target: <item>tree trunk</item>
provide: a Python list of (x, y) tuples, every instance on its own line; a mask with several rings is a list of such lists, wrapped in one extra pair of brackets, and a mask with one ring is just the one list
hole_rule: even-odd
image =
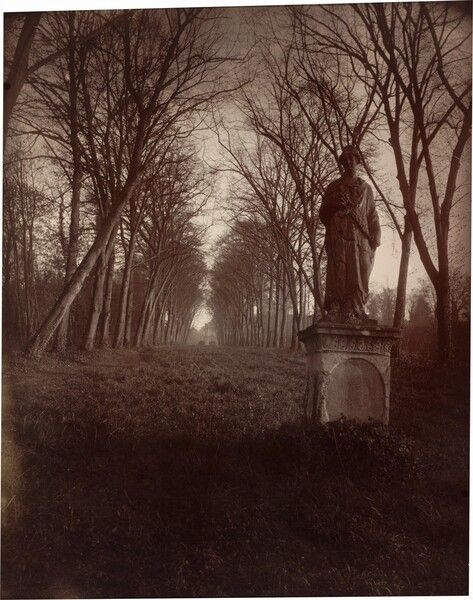
[(405, 223), (404, 232), (402, 238), (402, 244), (400, 264), (399, 269), (397, 290), (395, 311), (394, 315), (393, 324), (394, 327), (399, 328), (403, 326), (405, 317), (406, 295), (408, 273), (412, 236), (412, 230), (409, 221), (405, 216)]
[(297, 332), (299, 329), (299, 325), (296, 318), (296, 315), (293, 315), (292, 323), (291, 336), (290, 351), (293, 352), (297, 350), (298, 349), (298, 345)]
[(304, 283), (302, 273), (299, 269), (298, 285), (299, 283), (299, 306), (298, 310), (299, 316), (299, 327), (303, 327), (304, 321), (305, 302)]
[(11, 116), (18, 97), (27, 76), (30, 50), (34, 37), (36, 29), (40, 21), (42, 12), (34, 12), (25, 15), (21, 32), (16, 46), (12, 64), (4, 88), (4, 146)]
[(172, 313), (171, 323), (169, 333), (168, 344), (172, 344), (173, 340), (174, 331), (176, 323), (176, 316), (174, 310)]
[[(12, 236), (13, 242), (14, 273), (15, 293), (15, 300), (14, 302), (16, 321), (19, 337), (23, 344), (27, 336), (25, 335), (24, 320), (24, 316), (22, 312), (21, 292), (20, 285), (20, 274), (21, 270), (20, 263), (20, 252), (18, 246), (17, 231), (15, 230)], [(16, 228), (16, 219), (14, 216), (15, 224)]]
[(31, 310), (31, 299), (30, 297), (32, 289), (30, 278), (30, 271), (28, 262), (26, 226), (24, 218), (23, 220), (22, 243), (23, 274), (24, 280), (23, 292), (24, 296), (24, 307), (25, 313), (26, 333), (27, 337), (31, 336), (33, 330)]
[(155, 296), (149, 308), (144, 328), (143, 336), (141, 345), (148, 346), (153, 345), (154, 340), (153, 339), (154, 326), (156, 314), (156, 306), (159, 297)]
[(255, 345), (255, 335), (256, 331), (255, 324), (255, 319), (254, 310), (255, 306), (253, 302), (253, 300), (250, 304), (249, 319), (249, 326), (250, 330), (249, 343), (250, 347)]
[(132, 232), (130, 239), (129, 249), (125, 261), (125, 265), (121, 285), (119, 306), (117, 323), (114, 343), (114, 347), (119, 348), (124, 346), (126, 319), (127, 314), (129, 293), (135, 246), (135, 236)]
[(271, 333), (271, 320), (272, 304), (273, 286), (273, 282), (272, 271), (271, 269), (270, 282), (268, 297), (268, 309), (267, 320), (266, 343), (266, 347), (270, 347)]
[(442, 285), (441, 288), (437, 294), (437, 308), (436, 312), (437, 322), (437, 334), (440, 360), (445, 363), (449, 361), (451, 356), (451, 335), (450, 302), (448, 288), (448, 286)]
[(144, 331), (147, 320), (148, 311), (150, 310), (152, 289), (149, 282), (146, 292), (142, 305), (140, 312), (138, 325), (135, 337), (134, 347), (140, 347), (142, 344), (144, 333)]
[(272, 346), (275, 347), (277, 346), (278, 326), (279, 315), (280, 297), (281, 292), (280, 285), (280, 279), (279, 281), (280, 276), (279, 261), (278, 262), (276, 271), (275, 290), (275, 303), (276, 301), (275, 307), (274, 328)]
[(448, 260), (448, 237), (445, 235), (446, 239), (441, 241), (439, 245), (439, 276), (436, 288), (437, 305), (436, 309), (437, 325), (437, 331), (439, 354), (441, 362), (446, 363), (451, 359), (451, 305), (449, 269)]
[(107, 294), (109, 293), (107, 289), (111, 256), (112, 256), (114, 248), (114, 244), (117, 228), (114, 229), (106, 248), (98, 260), (96, 276), (90, 315), (89, 320), (88, 332), (84, 342), (84, 349), (89, 351), (93, 349), (95, 342), (96, 335), (100, 319), (102, 316), (102, 338), (105, 331), (103, 326), (108, 324), (103, 320), (106, 316), (105, 313), (107, 301)]
[[(71, 204), (71, 218), (70, 222), (68, 250), (66, 261), (65, 276), (65, 283), (67, 283), (77, 267), (77, 260), (79, 248), (80, 214), (80, 197), (82, 178), (82, 173), (79, 167), (74, 168), (72, 183)], [(56, 344), (59, 351), (65, 350), (67, 343), (70, 315), (70, 307), (65, 312), (58, 329), (57, 340)]]
[[(406, 215), (404, 230), (401, 240), (402, 245), (397, 287), (396, 302), (393, 323), (393, 327), (400, 328), (404, 325), (406, 302), (406, 295), (409, 263), (412, 238), (412, 231), (409, 220)], [(397, 340), (393, 346), (391, 352), (392, 357), (399, 357), (401, 349), (401, 340)]]
[(108, 261), (105, 285), (105, 289), (104, 302), (102, 312), (102, 322), (100, 338), (100, 348), (106, 348), (110, 347), (110, 331), (111, 309), (111, 305), (113, 290), (115, 254), (114, 250), (112, 250)]
[(115, 204), (114, 208), (105, 222), (89, 250), (61, 294), (37, 332), (30, 341), (26, 349), (26, 354), (31, 357), (40, 358), (64, 315), (82, 288), (85, 280), (95, 265), (99, 257), (106, 247), (114, 230), (118, 225), (119, 219), (123, 208), (128, 201), (138, 182), (137, 176), (126, 183), (121, 200)]
[(10, 341), (12, 332), (10, 328), (12, 321), (11, 307), (12, 303), (11, 282), (11, 240), (6, 233), (4, 228), (4, 242), (3, 267), (3, 276), (4, 280), (3, 287), (2, 321), (4, 337)]
[(92, 350), (94, 346), (96, 333), (103, 306), (104, 296), (104, 290), (107, 267), (107, 263), (105, 253), (102, 253), (97, 263), (94, 284), (93, 292), (86, 335), (83, 344), (83, 349), (88, 351)]
[[(295, 321), (297, 328), (299, 328), (300, 322), (299, 305), (299, 301), (297, 292), (296, 287), (296, 278), (290, 263), (289, 264), (286, 273), (287, 276), (285, 280), (288, 289), (293, 311), (293, 317)], [(291, 342), (290, 347), (291, 351), (296, 348), (293, 348), (292, 333), (291, 336)]]
[(164, 287), (168, 278), (163, 279), (158, 283), (158, 272), (156, 272), (150, 281), (150, 285), (148, 294), (143, 305), (142, 313), (140, 316), (140, 320), (135, 343), (137, 347), (144, 345), (148, 345), (153, 343), (152, 335), (153, 329), (156, 305), (160, 298)]
[(166, 326), (164, 336), (164, 341), (163, 339), (164, 344), (167, 344), (168, 337), (170, 324), (171, 317), (169, 307), (166, 312), (167, 314)]
[(162, 303), (158, 301), (155, 312), (154, 327), (152, 338), (153, 342), (154, 347), (155, 346), (159, 345), (159, 334), (161, 325), (162, 309)]
[(285, 342), (285, 336), (286, 314), (286, 287), (285, 274), (283, 274), (283, 284), (281, 290), (282, 295), (281, 318), (279, 337), (279, 347), (283, 349)]
[[(73, 165), (71, 199), (71, 211), (69, 235), (65, 273), (65, 282), (66, 284), (77, 267), (77, 260), (79, 248), (80, 214), (80, 198), (82, 182), (81, 148), (79, 141), (78, 106), (78, 90), (76, 56), (76, 46), (74, 42), (74, 31), (75, 13), (71, 12), (68, 14), (69, 24), (69, 36), (70, 40), (68, 52), (69, 100), (70, 105), (68, 118), (70, 123), (70, 139)], [(58, 328), (56, 343), (58, 351), (63, 351), (67, 345), (70, 311), (68, 307)]]
[(143, 342), (145, 330), (147, 323), (150, 309), (156, 295), (154, 287), (158, 274), (156, 271), (150, 275), (148, 279), (146, 290), (142, 305), (135, 340), (135, 347), (140, 347)]
[(130, 347), (132, 338), (131, 332), (131, 328), (133, 308), (133, 297), (134, 299), (132, 281), (130, 281), (127, 304), (126, 318), (125, 327), (125, 333), (124, 344), (126, 347)]

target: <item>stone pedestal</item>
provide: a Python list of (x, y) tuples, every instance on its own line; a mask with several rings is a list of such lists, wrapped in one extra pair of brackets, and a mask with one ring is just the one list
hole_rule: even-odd
[(372, 419), (387, 424), (389, 420), (390, 378), (390, 356), (392, 344), (400, 337), (400, 330), (371, 324), (349, 325), (320, 322), (298, 333), (299, 338), (306, 348), (307, 360), (306, 415), (309, 422), (325, 423), (329, 421), (338, 420), (343, 414), (344, 418), (365, 421)]

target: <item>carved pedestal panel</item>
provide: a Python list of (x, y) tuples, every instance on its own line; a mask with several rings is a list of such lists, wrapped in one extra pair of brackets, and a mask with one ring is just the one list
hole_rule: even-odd
[(342, 417), (364, 421), (371, 419), (387, 424), (389, 420), (390, 374), (390, 356), (392, 344), (400, 337), (400, 330), (374, 325), (344, 325), (332, 323), (318, 323), (298, 333), (299, 338), (305, 345), (307, 356), (306, 419), (311, 422), (325, 423)]

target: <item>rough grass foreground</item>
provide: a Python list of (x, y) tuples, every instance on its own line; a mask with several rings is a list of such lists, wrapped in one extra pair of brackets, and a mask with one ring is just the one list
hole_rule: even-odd
[(468, 594), (468, 399), (466, 379), (411, 362), (395, 365), (391, 427), (341, 423), (307, 432), (298, 427), (304, 383), (304, 359), (264, 350), (195, 347), (79, 354), (60, 360), (50, 356), (38, 363), (13, 356), (5, 361), (3, 407), (3, 597), (74, 597), (431, 594)]

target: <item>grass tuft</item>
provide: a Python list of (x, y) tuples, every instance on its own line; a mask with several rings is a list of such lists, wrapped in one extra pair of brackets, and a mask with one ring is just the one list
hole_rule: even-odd
[(3, 512), (2, 593), (5, 598), (34, 597), (278, 596), (467, 594), (468, 586), (468, 408), (467, 381), (458, 373), (437, 373), (432, 365), (395, 363), (390, 428), (374, 423), (338, 422), (308, 430), (300, 427), (305, 371), (304, 359), (269, 350), (172, 347), (136, 351), (124, 350), (46, 358), (40, 363), (12, 355), (5, 361), (3, 417)]

